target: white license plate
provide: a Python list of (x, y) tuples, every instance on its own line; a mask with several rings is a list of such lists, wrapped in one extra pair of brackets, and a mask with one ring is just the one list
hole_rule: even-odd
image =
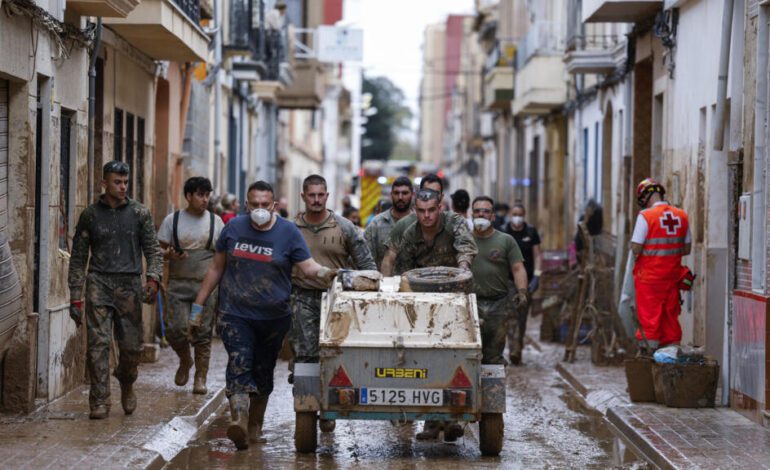
[(364, 405), (391, 406), (443, 406), (443, 390), (439, 389), (406, 389), (384, 388), (367, 388), (365, 387), (360, 389), (359, 404)]

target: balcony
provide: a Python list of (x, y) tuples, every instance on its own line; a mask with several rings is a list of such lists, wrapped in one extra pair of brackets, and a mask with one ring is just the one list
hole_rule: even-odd
[(565, 68), (562, 56), (548, 55), (535, 55), (530, 58), (524, 67), (516, 72), (515, 83), (515, 95), (512, 105), (512, 115), (517, 116), (530, 116), (547, 114), (564, 103), (567, 97), (567, 83), (564, 79)]
[(109, 18), (124, 18), (130, 14), (139, 4), (141, 0), (69, 0), (66, 5), (68, 9), (71, 9), (82, 16), (93, 16)]
[(203, 62), (207, 61), (209, 38), (199, 26), (200, 13), (199, 0), (144, 0), (124, 19), (105, 19), (104, 23), (137, 48), (153, 59), (181, 62)]
[(294, 69), (294, 79), (291, 85), (281, 90), (277, 94), (277, 100), (280, 107), (287, 109), (315, 109), (319, 108), (325, 92), (324, 69), (323, 65), (314, 60), (297, 60)]
[(565, 32), (565, 26), (560, 23), (540, 21), (533, 24), (524, 38), (517, 44), (516, 55), (516, 69), (519, 70), (523, 69), (528, 61), (535, 56), (562, 56), (566, 47)]
[(624, 65), (626, 58), (626, 45), (618, 35), (578, 35), (570, 38), (567, 43), (567, 51), (564, 57), (567, 72), (571, 74), (607, 74)]
[(583, 0), (582, 9), (582, 19), (584, 23), (635, 23), (653, 16), (663, 7), (663, 0)]
[(508, 109), (513, 98), (514, 70), (512, 66), (496, 66), (487, 73), (484, 78), (484, 98), (483, 105), (486, 110), (501, 109)]

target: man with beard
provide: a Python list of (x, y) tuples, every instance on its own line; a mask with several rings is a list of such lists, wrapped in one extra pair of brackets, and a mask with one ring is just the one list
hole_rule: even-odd
[(413, 187), (411, 182), (408, 177), (400, 176), (392, 182), (391, 193), (392, 207), (376, 216), (366, 228), (364, 236), (378, 269), (381, 268), (382, 261), (387, 251), (386, 243), (393, 227), (398, 221), (412, 213), (411, 206), (413, 191)]
[[(303, 191), (301, 195), (307, 210), (299, 213), (295, 219), (295, 223), (308, 245), (311, 255), (318, 263), (333, 269), (377, 270), (367, 245), (357, 228), (350, 221), (326, 208), (326, 204), (329, 196), (326, 180), (320, 175), (310, 175), (303, 181)], [(292, 274), (291, 308), (294, 314), (289, 339), (295, 356), (294, 361), (298, 363), (318, 363), (321, 301), (322, 295), (331, 285), (330, 281), (304, 275), (300, 270), (295, 268)], [(333, 425), (322, 423), (325, 431), (333, 429)]]

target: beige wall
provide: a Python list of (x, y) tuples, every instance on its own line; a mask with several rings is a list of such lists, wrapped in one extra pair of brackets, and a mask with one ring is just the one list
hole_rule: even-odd
[(427, 26), (424, 34), (423, 53), (423, 77), (421, 86), (420, 121), (420, 155), (423, 162), (438, 164), (442, 162), (444, 139), (444, 89), (445, 77), (444, 73), (445, 65), (444, 57), (445, 53), (445, 24), (436, 24)]

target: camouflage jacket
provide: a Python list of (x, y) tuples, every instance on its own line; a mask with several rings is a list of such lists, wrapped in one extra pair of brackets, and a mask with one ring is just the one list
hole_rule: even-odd
[(132, 274), (141, 275), (143, 270), (142, 254), (147, 262), (146, 277), (160, 281), (163, 267), (163, 260), (150, 211), (140, 203), (129, 198), (121, 205), (113, 209), (105, 202), (102, 195), (97, 202), (87, 207), (81, 214), (75, 231), (69, 267), (68, 283), (72, 299), (81, 299), (86, 273), (86, 265), (88, 273), (111, 274)]
[(441, 266), (456, 267), (462, 262), (467, 262), (469, 267), (478, 252), (477, 246), (465, 219), (455, 214), (443, 213), (440, 220), (441, 227), (430, 245), (425, 241), (419, 222), (415, 222), (407, 228), (404, 233), (399, 253), (403, 255), (407, 262), (404, 270), (417, 268)]
[[(360, 229), (341, 216), (329, 211), (329, 217), (319, 225), (312, 225), (306, 222), (303, 213), (299, 213), (295, 219), (296, 224), (308, 245), (311, 255), (315, 261), (323, 266), (340, 269), (373, 270), (377, 269), (368, 247), (361, 234)], [(297, 287), (305, 289), (324, 290), (328, 288), (327, 284), (315, 278), (306, 278), (296, 265), (292, 273), (292, 284)]]
[(392, 216), (392, 210), (389, 210), (377, 215), (369, 224), (366, 228), (364, 237), (368, 245), (378, 269), (381, 268), (382, 261), (388, 249), (387, 244), (391, 231), (398, 221), (411, 215), (411, 213), (401, 219), (397, 220)]

